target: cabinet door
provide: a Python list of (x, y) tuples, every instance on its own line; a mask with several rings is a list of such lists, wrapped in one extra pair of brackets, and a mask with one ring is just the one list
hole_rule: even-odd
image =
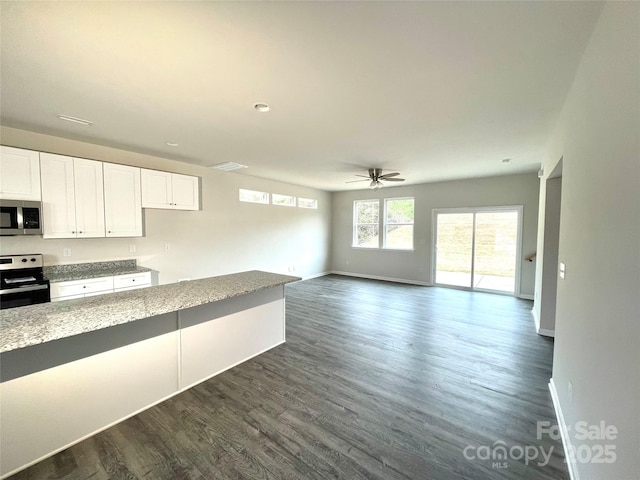
[(151, 286), (151, 272), (145, 272), (141, 273), (113, 276), (113, 286), (115, 291), (127, 290), (146, 287)]
[(145, 169), (141, 169), (142, 195), (142, 208), (172, 209), (172, 198), (171, 173)]
[(105, 237), (105, 223), (102, 162), (84, 159), (74, 158), (74, 170), (75, 202), (77, 238), (101, 237)]
[(175, 209), (188, 210), (199, 210), (199, 204), (198, 177), (176, 174), (172, 174), (173, 208)]
[(42, 190), (43, 238), (76, 238), (75, 200), (73, 158), (65, 156), (44, 153), (40, 154)]
[(107, 277), (101, 277), (89, 279), (60, 282), (53, 282), (50, 286), (50, 294), (52, 299), (64, 299), (77, 298), (85, 296), (90, 296), (107, 293), (112, 293), (114, 288), (114, 281), (112, 276)]
[(41, 201), (40, 178), (39, 152), (10, 147), (0, 146), (0, 198), (4, 199)]
[(142, 236), (142, 210), (141, 199), (140, 168), (114, 164), (107, 163), (103, 164), (104, 184), (106, 237), (127, 237)]

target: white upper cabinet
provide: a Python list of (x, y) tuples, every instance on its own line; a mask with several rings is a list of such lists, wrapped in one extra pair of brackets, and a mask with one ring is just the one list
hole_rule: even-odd
[(199, 200), (198, 177), (176, 174), (172, 174), (173, 209), (190, 210), (199, 210)]
[(172, 209), (172, 188), (171, 173), (145, 169), (141, 169), (142, 195), (142, 208)]
[(103, 163), (98, 161), (74, 158), (74, 183), (75, 191), (77, 238), (96, 237), (105, 237), (105, 213), (103, 179)]
[(43, 238), (88, 238), (105, 236), (103, 181), (102, 162), (45, 153), (41, 153), (41, 169), (43, 216)]
[(39, 152), (4, 146), (0, 146), (0, 199), (25, 200), (41, 201), (40, 178)]
[(142, 236), (142, 205), (141, 201), (140, 168), (115, 164), (105, 163), (103, 167), (104, 173), (104, 192), (106, 237), (129, 237)]
[(142, 187), (142, 207), (147, 208), (166, 209), (199, 210), (199, 200), (198, 177), (145, 169), (141, 169)]

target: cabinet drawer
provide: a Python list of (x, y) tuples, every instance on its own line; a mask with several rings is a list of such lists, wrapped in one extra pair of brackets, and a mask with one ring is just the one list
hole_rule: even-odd
[(54, 298), (90, 294), (100, 292), (109, 292), (113, 291), (113, 277), (101, 277), (101, 278), (64, 282), (51, 283), (51, 297)]
[(138, 288), (151, 285), (151, 272), (145, 272), (141, 273), (115, 276), (113, 288), (116, 290)]

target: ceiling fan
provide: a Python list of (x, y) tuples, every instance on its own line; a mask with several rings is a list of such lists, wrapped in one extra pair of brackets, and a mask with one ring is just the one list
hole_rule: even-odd
[(366, 181), (370, 181), (369, 188), (373, 189), (377, 189), (385, 185), (380, 181), (405, 181), (405, 179), (396, 177), (400, 174), (397, 172), (388, 173), (386, 174), (382, 174), (382, 169), (378, 168), (370, 168), (368, 171), (368, 175), (356, 175), (356, 176), (365, 178), (365, 180), (356, 180), (345, 182), (350, 183)]

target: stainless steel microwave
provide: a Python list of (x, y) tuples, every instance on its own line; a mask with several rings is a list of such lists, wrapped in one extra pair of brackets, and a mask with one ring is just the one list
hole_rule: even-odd
[(41, 212), (41, 202), (32, 201), (10, 200), (0, 199), (0, 235), (4, 236), (11, 235), (42, 235)]

